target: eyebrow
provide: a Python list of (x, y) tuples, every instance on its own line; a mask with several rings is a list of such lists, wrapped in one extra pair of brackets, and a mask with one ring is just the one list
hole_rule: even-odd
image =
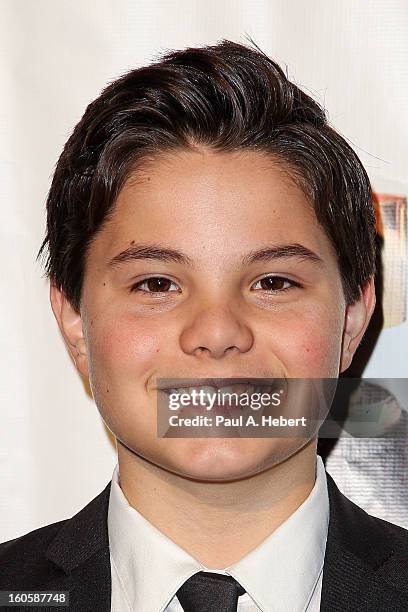
[[(164, 262), (171, 262), (194, 267), (194, 263), (193, 259), (181, 251), (156, 244), (134, 244), (113, 257), (108, 263), (108, 267), (114, 268), (128, 262), (140, 260), (152, 260)], [(276, 259), (285, 258), (295, 258), (310, 262), (314, 264), (320, 265), (324, 264), (323, 260), (314, 252), (308, 248), (298, 243), (275, 245), (251, 251), (242, 257), (241, 262), (241, 266), (248, 266), (255, 263), (266, 262)]]
[(123, 263), (138, 260), (147, 260), (145, 259), (167, 262), (173, 262), (193, 266), (193, 260), (185, 254), (178, 250), (157, 245), (134, 244), (116, 255), (108, 262), (108, 267), (115, 267)]

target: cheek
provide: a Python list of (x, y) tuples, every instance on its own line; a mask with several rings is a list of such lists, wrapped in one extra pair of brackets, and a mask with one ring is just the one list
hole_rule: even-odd
[(138, 375), (143, 373), (147, 368), (151, 367), (161, 350), (163, 341), (162, 327), (149, 321), (139, 321), (123, 317), (117, 317), (110, 319), (100, 320), (97, 326), (93, 326), (89, 339), (90, 349), (90, 369), (96, 377), (101, 373), (113, 382), (117, 379), (130, 382), (135, 382)]
[(161, 352), (163, 340), (162, 326), (155, 325), (150, 321), (138, 321), (134, 318), (116, 316), (109, 317), (105, 314), (104, 318), (100, 317), (97, 324), (93, 324), (91, 331), (88, 335), (89, 379), (94, 400), (105, 423), (115, 436), (123, 441), (131, 431), (133, 436), (148, 437), (155, 431), (156, 422), (151, 410), (145, 412), (143, 386), (148, 376), (157, 364), (157, 359)]
[(329, 313), (322, 310), (318, 311), (310, 311), (304, 310), (303, 312), (287, 316), (285, 321), (280, 321), (279, 327), (286, 332), (279, 336), (279, 344), (274, 343), (278, 356), (289, 376), (301, 378), (314, 377), (337, 377), (339, 370), (339, 364), (342, 334), (341, 319), (338, 313)]

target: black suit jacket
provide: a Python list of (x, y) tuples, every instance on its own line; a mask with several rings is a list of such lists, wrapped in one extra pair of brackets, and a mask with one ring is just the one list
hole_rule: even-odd
[[(70, 607), (39, 607), (38, 611), (101, 612), (110, 612), (111, 598), (111, 576), (107, 519), (110, 486), (110, 482), (102, 492), (72, 518), (48, 525), (0, 545), (0, 590), (62, 590), (70, 592)], [(385, 521), (372, 517), (345, 497), (338, 489), (331, 476), (327, 472), (330, 512), (328, 535), (323, 574), (321, 612), (408, 612), (408, 531)], [(25, 612), (34, 608), (24, 607)], [(11, 611), (21, 608), (6, 608)]]

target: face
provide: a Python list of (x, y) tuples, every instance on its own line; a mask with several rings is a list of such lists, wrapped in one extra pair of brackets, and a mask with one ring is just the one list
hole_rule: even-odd
[[(183, 151), (162, 156), (129, 179), (119, 194), (112, 217), (95, 238), (87, 255), (80, 316), (74, 312), (55, 288), (50, 289), (53, 308), (69, 347), (80, 347), (75, 361), (81, 374), (88, 376), (98, 409), (124, 452), (134, 453), (171, 472), (191, 478), (210, 480), (238, 479), (262, 471), (290, 457), (309, 441), (303, 438), (157, 438), (157, 378), (233, 378), (237, 377), (282, 378), (335, 378), (349, 364), (374, 307), (372, 283), (353, 307), (346, 306), (335, 252), (301, 190), (291, 180), (288, 174), (271, 158), (255, 152), (216, 153), (203, 150), (199, 152)], [(133, 257), (122, 253), (133, 248)]]

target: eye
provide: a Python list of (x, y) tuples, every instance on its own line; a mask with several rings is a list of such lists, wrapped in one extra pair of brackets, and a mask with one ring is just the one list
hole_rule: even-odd
[[(165, 277), (150, 277), (136, 283), (131, 287), (130, 292), (144, 292), (149, 294), (152, 293), (164, 293), (175, 292), (173, 291), (169, 291), (170, 287), (173, 285), (177, 287), (176, 283)], [(175, 290), (179, 293), (179, 287)]]
[(274, 293), (282, 292), (290, 290), (292, 288), (302, 286), (296, 282), (285, 277), (269, 275), (257, 281), (253, 287), (255, 287), (259, 282), (261, 285), (261, 290), (268, 291)]

